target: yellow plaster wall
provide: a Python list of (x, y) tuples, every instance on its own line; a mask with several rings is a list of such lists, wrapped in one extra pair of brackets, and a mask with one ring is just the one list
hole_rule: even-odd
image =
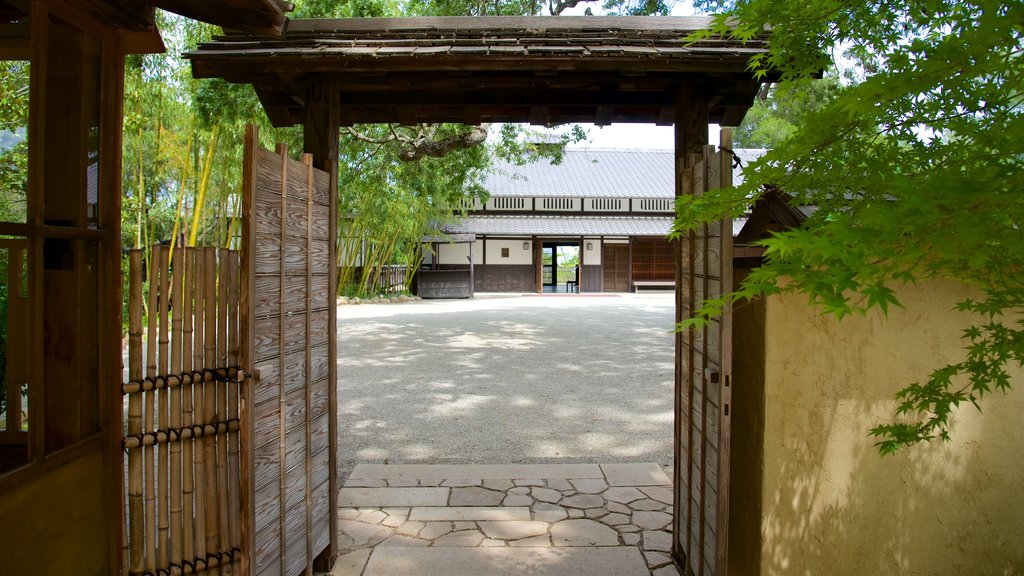
[(907, 383), (923, 378), (930, 369), (961, 357), (959, 334), (967, 319), (950, 308), (970, 292), (959, 283), (933, 282), (898, 292), (905, 309), (892, 310), (884, 323), (880, 313), (837, 320), (819, 315), (800, 297), (771, 297), (765, 310), (765, 391), (760, 574), (840, 575), (1024, 574), (1024, 373), (1017, 371), (1011, 393), (990, 395), (982, 402), (983, 414), (968, 406), (955, 413), (951, 442), (917, 446), (892, 457), (880, 457), (867, 430), (892, 415), (892, 394)]

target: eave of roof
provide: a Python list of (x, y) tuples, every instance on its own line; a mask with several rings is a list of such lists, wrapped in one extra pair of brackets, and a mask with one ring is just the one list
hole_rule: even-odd
[[(532, 215), (477, 215), (468, 217), (446, 225), (442, 231), (446, 234), (458, 235), (533, 236), (572, 236), (653, 237), (667, 237), (674, 219), (668, 216), (580, 216), (558, 215)], [(741, 218), (733, 221), (732, 226), (734, 236), (741, 230), (747, 219)]]
[(310, 82), (334, 81), (340, 85), (342, 125), (366, 122), (465, 122), (528, 121), (536, 124), (637, 122), (672, 124), (674, 99), (680, 85), (689, 83), (701, 89), (709, 101), (709, 120), (731, 125), (740, 121), (762, 82), (748, 70), (749, 57), (766, 51), (765, 38), (742, 42), (719, 38), (688, 45), (682, 39), (711, 22), (707, 18), (603, 17), (473, 17), (313, 20), (290, 21), (280, 40), (239, 34), (220, 37), (187, 54), (197, 78), (222, 77), (229, 81), (253, 84), (274, 124), (281, 125), (301, 123)]

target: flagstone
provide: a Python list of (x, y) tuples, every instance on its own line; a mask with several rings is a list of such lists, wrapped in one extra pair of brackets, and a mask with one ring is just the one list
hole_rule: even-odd
[(401, 535), (416, 536), (425, 525), (425, 522), (415, 521), (408, 521), (397, 528), (396, 532)]
[(585, 513), (583, 510), (574, 508), (572, 509), (568, 509), (567, 511), (569, 518), (576, 519), (585, 517)]
[(665, 528), (672, 520), (672, 516), (663, 512), (643, 511), (637, 511), (632, 516), (632, 523), (644, 530), (659, 530)]
[(574, 490), (573, 485), (566, 479), (558, 478), (553, 479), (549, 479), (547, 482), (547, 487), (552, 489), (561, 491)]
[(645, 493), (634, 487), (610, 487), (602, 494), (607, 500), (624, 504), (627, 504), (633, 501), (645, 498)]
[(506, 541), (501, 540), (484, 538), (486, 539), (482, 540), (479, 546), (482, 547), (503, 547), (507, 545)]
[(526, 486), (521, 486), (519, 487), (515, 487), (508, 490), (508, 493), (514, 495), (529, 495), (531, 491), (531, 488)]
[(635, 545), (639, 544), (640, 538), (640, 534), (636, 533), (625, 533), (619, 535), (623, 543), (627, 545)]
[(598, 519), (608, 514), (608, 511), (604, 508), (593, 508), (585, 510), (585, 514), (588, 519), (589, 518)]
[(607, 502), (606, 507), (609, 511), (615, 513), (627, 514), (628, 515), (632, 513), (632, 509), (625, 505), (621, 504), (617, 502)]
[(525, 507), (414, 507), (410, 513), (410, 519), (425, 521), (441, 521), (448, 520), (453, 521), (474, 520), (530, 520), (530, 509)]
[(377, 525), (372, 525), (350, 520), (339, 520), (338, 525), (340, 541), (338, 545), (342, 548), (355, 548), (375, 545), (392, 534), (392, 529)]
[(493, 506), (500, 505), (502, 501), (505, 497), (505, 493), (474, 486), (475, 487), (468, 487), (452, 488), (450, 498), (448, 504), (451, 506)]
[(497, 522), (479, 522), (479, 526), (486, 536), (493, 539), (514, 540), (536, 536), (542, 534), (546, 534), (549, 526), (547, 522), (533, 521), (501, 521)]
[(465, 530), (450, 533), (434, 541), (433, 546), (454, 547), (474, 547), (479, 545), (484, 538), (483, 534), (476, 530)]
[(530, 546), (535, 547), (547, 547), (551, 546), (550, 536), (546, 534), (536, 536), (513, 541), (508, 543), (509, 546), (518, 547), (526, 547)]
[(604, 499), (600, 495), (590, 494), (581, 494), (569, 497), (561, 500), (560, 504), (566, 507), (587, 509), (589, 508), (602, 507), (605, 503)]
[(618, 464), (600, 464), (600, 466), (610, 486), (652, 486), (656, 485), (671, 486), (671, 481), (665, 473), (656, 463), (622, 463)]
[(612, 529), (593, 520), (581, 519), (573, 519), (559, 522), (551, 526), (550, 532), (554, 546), (614, 546), (619, 544), (618, 534)]
[(624, 514), (618, 513), (612, 513), (602, 517), (601, 522), (610, 526), (616, 526), (620, 525), (625, 524), (630, 521), (630, 517)]
[(669, 505), (673, 504), (673, 494), (671, 488), (657, 486), (655, 487), (643, 487), (639, 489), (641, 491), (651, 498), (658, 501)]
[(651, 576), (680, 576), (679, 570), (673, 565), (668, 565), (652, 571)]
[(570, 479), (569, 481), (578, 492), (588, 494), (597, 494), (602, 492), (608, 488), (608, 484), (602, 479)]
[(562, 498), (562, 494), (559, 491), (548, 488), (536, 487), (531, 490), (531, 495), (537, 500), (549, 503), (557, 503)]
[(328, 576), (360, 576), (369, 558), (372, 548), (362, 548), (339, 556)]
[(357, 519), (358, 521), (370, 524), (379, 524), (383, 520), (387, 518), (387, 514), (379, 510), (375, 510), (370, 512), (366, 512), (359, 515)]
[(664, 510), (665, 505), (655, 500), (649, 499), (643, 499), (628, 503), (629, 507), (635, 510), (639, 511)]
[(494, 490), (502, 491), (506, 491), (513, 488), (514, 484), (511, 480), (491, 479), (483, 480), (483, 487)]
[(358, 510), (351, 508), (341, 508), (338, 515), (340, 519), (347, 520), (354, 520), (361, 514)]
[(448, 488), (344, 488), (339, 491), (339, 506), (345, 507), (394, 506), (445, 506), (448, 502)]
[(532, 478), (528, 478), (526, 479), (513, 479), (514, 483), (518, 486), (544, 486), (545, 484), (544, 480), (540, 479)]
[(358, 478), (350, 478), (344, 483), (344, 487), (386, 487), (386, 481), (382, 479)]
[(523, 574), (534, 576), (567, 576), (567, 567), (571, 567), (571, 576), (649, 576), (649, 572), (637, 547), (616, 546), (600, 548), (548, 548), (540, 547), (450, 548), (442, 550), (435, 548), (385, 548), (373, 553), (362, 576), (391, 576), (413, 574), (420, 576), (519, 576)]
[(671, 548), (671, 533), (664, 531), (643, 531), (642, 545), (643, 551), (651, 551), (670, 552)]
[(472, 529), (476, 529), (476, 523), (469, 521), (457, 521), (453, 523), (454, 530), (458, 531)]
[(652, 551), (648, 551), (643, 554), (650, 568), (657, 568), (672, 563), (672, 558), (667, 554), (660, 552)]
[(377, 547), (389, 547), (393, 546), (400, 547), (421, 547), (430, 545), (430, 542), (415, 537), (395, 534), (386, 539), (377, 545)]
[(484, 483), (481, 479), (454, 479), (452, 480), (446, 480), (440, 483), (440, 486), (445, 487), (458, 487), (479, 486)]
[(531, 496), (523, 495), (517, 495), (513, 494), (506, 497), (502, 502), (502, 506), (529, 506), (533, 504), (534, 500)]
[(434, 540), (448, 533), (452, 532), (453, 527), (451, 522), (427, 522), (425, 526), (418, 532), (418, 537), (425, 540)]

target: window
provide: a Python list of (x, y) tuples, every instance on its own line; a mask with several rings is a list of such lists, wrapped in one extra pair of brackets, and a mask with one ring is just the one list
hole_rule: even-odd
[(510, 250), (508, 247), (505, 247), (501, 248), (501, 257), (504, 258), (509, 258), (510, 254)]

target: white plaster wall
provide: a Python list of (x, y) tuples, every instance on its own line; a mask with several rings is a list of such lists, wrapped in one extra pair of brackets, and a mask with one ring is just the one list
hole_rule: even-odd
[[(468, 266), (469, 262), (468, 257), (470, 253), (470, 244), (466, 243), (452, 244), (454, 243), (442, 243), (438, 245), (438, 264), (445, 265), (459, 265)], [(482, 252), (481, 241), (472, 242), (473, 256), (473, 262), (476, 266), (482, 263)]]
[[(582, 256), (581, 260), (582, 264), (588, 266), (601, 264), (601, 250), (602, 248), (600, 239), (594, 238), (585, 238), (583, 244), (581, 252)], [(591, 244), (591, 250), (586, 250), (587, 244)]]
[[(486, 265), (528, 265), (532, 263), (533, 242), (529, 240), (499, 239), (488, 239), (486, 242)], [(502, 248), (508, 248), (509, 253), (508, 257), (502, 257)], [(529, 247), (525, 250), (523, 249), (524, 243)], [(482, 263), (482, 260), (477, 262)]]

